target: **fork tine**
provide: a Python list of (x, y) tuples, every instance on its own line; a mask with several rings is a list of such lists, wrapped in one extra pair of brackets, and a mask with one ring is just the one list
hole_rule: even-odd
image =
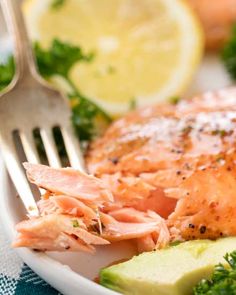
[(28, 161), (32, 163), (36, 164), (40, 163), (39, 154), (38, 156), (38, 151), (37, 151), (33, 135), (34, 134), (30, 131), (23, 131), (25, 132), (20, 132), (20, 136), (22, 144), (27, 160)]
[(19, 160), (18, 159), (18, 155), (13, 141), (9, 137), (5, 143), (5, 145), (2, 141), (2, 153), (6, 166), (15, 186), (18, 193), (24, 205), (30, 216), (38, 216), (39, 212), (28, 182), (27, 180), (21, 164)]
[(69, 124), (61, 127), (61, 130), (65, 145), (68, 156), (70, 163), (71, 167), (72, 167), (81, 171), (85, 171), (83, 157), (80, 149), (79, 142), (76, 138), (74, 132), (73, 128)]
[(61, 162), (58, 153), (53, 136), (52, 130), (46, 129), (40, 129), (40, 132), (41, 136), (45, 149), (47, 155), (48, 161), (50, 165), (51, 166), (55, 168), (60, 168), (61, 166)]
[[(7, 17), (7, 22), (13, 34), (14, 40), (16, 68), (16, 75), (11, 85), (0, 97), (0, 143), (4, 151), (3, 155), (9, 172), (26, 208), (30, 214), (37, 215), (38, 211), (31, 189), (22, 167), (21, 162), (17, 148), (12, 137), (12, 133), (16, 130), (21, 130), (19, 136), (21, 140), (20, 150), (23, 148), (27, 160), (32, 163), (40, 163), (40, 158), (35, 143), (32, 130), (36, 127), (51, 126), (58, 126), (58, 122), (63, 125), (62, 134), (70, 163), (74, 167), (83, 171), (83, 163), (79, 148), (79, 144), (75, 138), (70, 120), (71, 112), (68, 102), (59, 92), (53, 89), (40, 79), (37, 72), (30, 44), (28, 41), (27, 32), (25, 28), (20, 6), (21, 1), (11, 0), (0, 0), (0, 4), (3, 5), (4, 11)], [(41, 135), (50, 164), (55, 167), (60, 167), (60, 160), (50, 132), (45, 131), (41, 131)], [(32, 212), (28, 208), (33, 208)], [(43, 193), (43, 189), (39, 192)]]

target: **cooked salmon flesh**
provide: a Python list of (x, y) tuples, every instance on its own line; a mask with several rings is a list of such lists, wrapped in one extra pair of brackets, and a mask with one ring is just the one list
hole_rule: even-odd
[(45, 190), (38, 204), (40, 211), (39, 217), (23, 221), (17, 225), (18, 235), (13, 245), (17, 247), (28, 247), (40, 250), (81, 251), (94, 252), (96, 245), (102, 245), (122, 240), (133, 240), (136, 244), (139, 252), (164, 247), (173, 241), (207, 238), (214, 239), (219, 237), (236, 235), (236, 88), (229, 88), (213, 92), (209, 92), (189, 100), (183, 100), (176, 104), (164, 104), (148, 107), (135, 111), (116, 121), (109, 127), (104, 136), (91, 143), (86, 155), (87, 168), (90, 176), (70, 168), (54, 169), (43, 165), (25, 164), (27, 175), (30, 181)]

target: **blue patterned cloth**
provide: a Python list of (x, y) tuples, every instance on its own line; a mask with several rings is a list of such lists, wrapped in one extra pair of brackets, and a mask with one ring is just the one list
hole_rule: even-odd
[(10, 248), (9, 242), (7, 240), (0, 223), (0, 295), (59, 295), (61, 294), (50, 286), (31, 270), (18, 256), (14, 250)]

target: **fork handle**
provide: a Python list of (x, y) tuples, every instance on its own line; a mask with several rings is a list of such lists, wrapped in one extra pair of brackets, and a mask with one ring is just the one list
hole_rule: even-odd
[(5, 19), (6, 19), (7, 25), (13, 37), (14, 43), (14, 54), (16, 65), (16, 78), (18, 80), (30, 75), (37, 76), (36, 67), (34, 57), (29, 39), (27, 33), (26, 28), (21, 9), (21, 1), (17, 0), (0, 0), (2, 7)]

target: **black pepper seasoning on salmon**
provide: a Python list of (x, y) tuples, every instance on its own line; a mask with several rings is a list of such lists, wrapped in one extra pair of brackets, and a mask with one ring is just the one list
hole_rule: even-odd
[(206, 231), (206, 226), (201, 226), (199, 231), (200, 231), (201, 234), (204, 234)]
[(119, 159), (116, 157), (108, 159), (115, 165), (117, 165), (119, 163)]

